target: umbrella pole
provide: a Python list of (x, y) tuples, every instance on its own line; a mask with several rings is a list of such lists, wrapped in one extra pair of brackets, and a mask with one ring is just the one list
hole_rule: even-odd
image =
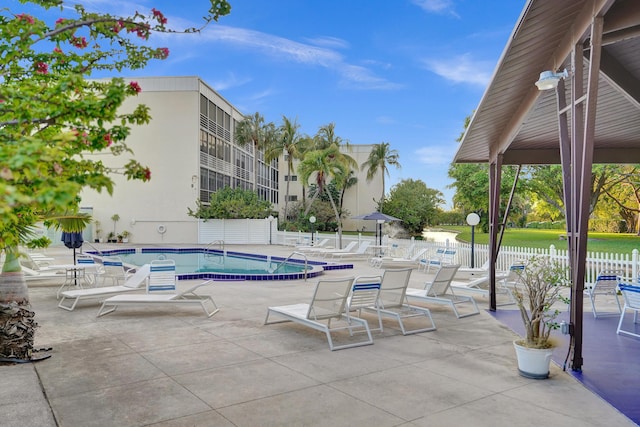
[[(74, 267), (74, 284), (77, 289), (78, 284), (77, 283), (77, 269)], [(73, 250), (73, 263), (75, 267), (76, 264), (76, 249), (74, 245)]]

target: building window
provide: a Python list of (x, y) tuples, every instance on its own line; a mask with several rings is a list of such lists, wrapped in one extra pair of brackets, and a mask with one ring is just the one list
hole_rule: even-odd
[(296, 195), (290, 195), (286, 196), (287, 201), (292, 202), (294, 202), (298, 200), (298, 196)]
[(297, 180), (297, 175), (285, 175), (284, 178), (285, 182), (288, 181), (292, 182), (296, 182)]

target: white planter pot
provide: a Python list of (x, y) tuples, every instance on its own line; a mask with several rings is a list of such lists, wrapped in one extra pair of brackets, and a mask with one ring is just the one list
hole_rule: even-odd
[(518, 362), (519, 374), (527, 378), (538, 379), (544, 379), (549, 377), (549, 368), (553, 351), (553, 349), (537, 349), (520, 346), (514, 342), (514, 346)]

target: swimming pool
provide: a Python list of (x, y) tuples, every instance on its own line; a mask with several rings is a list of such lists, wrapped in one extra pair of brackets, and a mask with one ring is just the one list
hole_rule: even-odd
[(353, 265), (346, 264), (338, 265), (331, 265), (325, 262), (307, 261), (307, 269), (305, 273), (305, 259), (290, 259), (284, 264), (285, 258), (228, 251), (199, 248), (130, 248), (102, 251), (103, 256), (120, 256), (126, 264), (133, 266), (140, 266), (154, 259), (175, 259), (177, 275), (179, 280), (205, 279), (228, 280), (290, 280), (316, 277), (326, 269), (336, 269), (353, 268)]

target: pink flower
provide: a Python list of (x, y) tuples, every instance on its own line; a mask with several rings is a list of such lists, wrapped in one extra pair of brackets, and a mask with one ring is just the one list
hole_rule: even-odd
[(46, 63), (42, 62), (37, 62), (35, 63), (36, 73), (43, 74), (48, 74), (48, 66)]
[(61, 18), (60, 18), (55, 21), (56, 26), (63, 24), (66, 20), (67, 19)]
[(56, 53), (61, 54), (64, 52), (58, 47), (55, 47), (53, 51)]
[(19, 14), (15, 16), (19, 19), (18, 20), (29, 22), (27, 23), (31, 24), (34, 24), (34, 19), (32, 16), (22, 13), (24, 14)]
[(164, 17), (163, 13), (158, 10), (157, 10), (154, 8), (152, 8), (153, 17), (157, 19), (161, 24), (165, 24), (167, 23), (167, 19), (168, 18)]
[(71, 40), (71, 44), (78, 48), (85, 48), (89, 45), (88, 44), (85, 37), (73, 37)]
[(165, 47), (166, 48), (158, 48), (154, 56), (159, 59), (166, 59), (169, 55), (169, 49)]
[(144, 172), (144, 179), (145, 181), (149, 181), (151, 178), (151, 170), (148, 168), (146, 168)]
[(107, 143), (107, 147), (111, 146), (113, 142), (113, 141), (110, 134), (106, 134), (104, 137), (104, 139)]
[(124, 26), (123, 22), (121, 21), (117, 21), (114, 25), (112, 29), (115, 34), (116, 32), (116, 34), (120, 32)]
[(138, 83), (133, 81), (129, 83), (129, 88), (135, 92), (135, 93), (139, 93), (143, 90), (142, 89)]

